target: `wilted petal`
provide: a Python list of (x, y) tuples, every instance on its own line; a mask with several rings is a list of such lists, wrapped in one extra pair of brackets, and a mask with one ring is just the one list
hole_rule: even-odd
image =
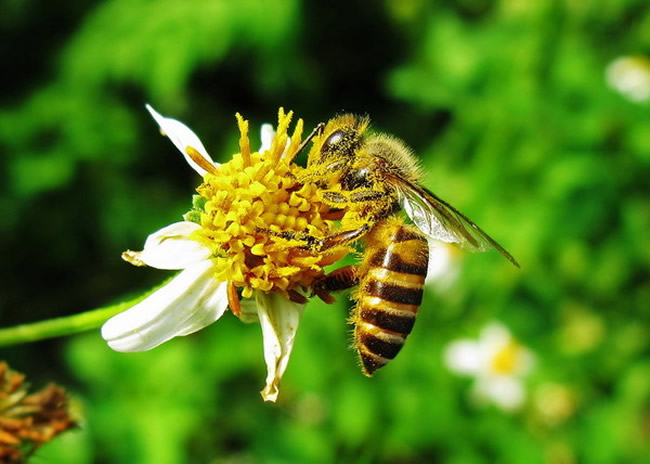
[(196, 134), (184, 124), (174, 119), (165, 117), (154, 110), (148, 103), (146, 106), (147, 109), (159, 125), (162, 133), (168, 137), (181, 152), (190, 166), (202, 176), (206, 174), (206, 171), (190, 158), (186, 150), (188, 146), (196, 150), (202, 157), (215, 166), (220, 166), (213, 161)]
[(262, 327), (264, 347), (264, 355), (267, 366), (267, 372), (266, 385), (261, 394), (264, 400), (275, 402), (279, 392), (279, 383), (286, 369), (293, 346), (300, 318), (304, 309), (304, 305), (292, 302), (279, 294), (267, 294), (257, 291), (256, 296), (259, 319)]
[(452, 371), (463, 374), (477, 374), (481, 368), (481, 364), (483, 356), (479, 345), (471, 340), (459, 340), (449, 344), (445, 350), (444, 356), (446, 364)]
[(133, 352), (149, 350), (176, 336), (186, 335), (207, 326), (221, 317), (227, 307), (226, 283), (215, 281), (213, 274), (213, 264), (209, 259), (183, 271), (167, 284), (136, 305), (108, 320), (102, 328), (102, 335), (112, 349), (123, 352)]
[(169, 225), (150, 235), (146, 240), (143, 251), (139, 252), (128, 251), (123, 254), (124, 259), (136, 265), (145, 265), (159, 269), (173, 270), (184, 269), (192, 265), (205, 260), (211, 256), (211, 250), (206, 246), (195, 240), (189, 239), (192, 233), (202, 227), (194, 222), (183, 221)]

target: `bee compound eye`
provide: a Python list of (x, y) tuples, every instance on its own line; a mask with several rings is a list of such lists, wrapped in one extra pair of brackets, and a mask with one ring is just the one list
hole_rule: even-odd
[(325, 147), (329, 147), (335, 145), (343, 139), (344, 134), (342, 130), (337, 130), (330, 135), (329, 135), (327, 139), (325, 140), (324, 145)]

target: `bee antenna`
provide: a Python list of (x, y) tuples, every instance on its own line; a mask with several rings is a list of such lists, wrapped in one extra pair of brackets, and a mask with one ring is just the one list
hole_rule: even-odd
[(312, 140), (316, 136), (320, 136), (323, 132), (325, 127), (325, 123), (321, 122), (315, 127), (309, 135), (302, 142), (292, 157), (289, 161), (289, 163), (293, 162), (293, 161), (306, 147)]

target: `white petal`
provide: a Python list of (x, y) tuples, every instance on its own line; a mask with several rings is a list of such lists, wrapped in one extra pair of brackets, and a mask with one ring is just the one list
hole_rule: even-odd
[(245, 323), (252, 323), (259, 322), (258, 308), (257, 304), (256, 299), (250, 298), (245, 298), (240, 301), (241, 311), (240, 320)]
[(459, 340), (449, 344), (445, 350), (444, 356), (445, 362), (449, 369), (460, 374), (474, 374), (478, 373), (481, 367), (482, 358), (479, 345), (475, 342), (470, 340)]
[(453, 246), (438, 240), (428, 239), (429, 249), (429, 260), (427, 273), (425, 282), (429, 285), (433, 285), (442, 291), (449, 289), (458, 278), (461, 269), (459, 261)]
[(275, 402), (279, 392), (279, 383), (285, 371), (292, 350), (299, 321), (304, 309), (304, 305), (292, 302), (278, 294), (267, 294), (257, 291), (256, 296), (259, 319), (262, 327), (264, 347), (264, 355), (267, 366), (266, 386), (261, 393), (264, 400)]
[(525, 399), (525, 391), (521, 381), (515, 378), (507, 376), (484, 378), (479, 379), (475, 385), (475, 393), (479, 396), (490, 400), (502, 409), (508, 411), (512, 411), (520, 407), (523, 403)]
[(201, 154), (205, 159), (215, 166), (220, 166), (213, 161), (196, 134), (184, 124), (174, 119), (165, 117), (154, 110), (149, 104), (145, 106), (159, 125), (162, 133), (170, 138), (170, 139), (183, 155), (192, 168), (202, 176), (206, 174), (206, 171), (193, 161), (187, 153), (186, 148), (191, 147)]
[[(261, 146), (259, 150), (260, 153), (264, 153), (266, 151), (271, 149), (273, 140), (275, 136), (276, 132), (271, 124), (266, 123), (262, 125), (261, 130)], [(288, 150), (291, 144), (291, 137), (287, 137), (287, 140), (282, 154), (281, 159), (287, 156)]]
[(498, 322), (491, 322), (484, 327), (481, 331), (480, 339), (482, 343), (484, 343), (489, 346), (496, 345), (500, 346), (506, 344), (511, 340), (511, 336), (510, 332), (507, 327), (502, 324)]
[(127, 310), (109, 319), (102, 327), (102, 336), (113, 350), (124, 352), (132, 352), (149, 350), (176, 336), (190, 334), (214, 322), (222, 316), (228, 305), (226, 291), (227, 283), (214, 280), (212, 261), (206, 260), (183, 271), (167, 284), (139, 303)]
[(291, 137), (287, 137), (287, 142), (286, 140), (285, 146), (283, 152), (281, 156), (281, 159), (287, 158), (288, 156), (288, 150), (291, 144)]
[(429, 240), (429, 258), (428, 269), (426, 279), (427, 282), (437, 279), (444, 275), (449, 271), (452, 261), (451, 251), (441, 242), (434, 240)]
[(650, 98), (650, 62), (645, 58), (629, 56), (624, 56), (618, 58), (608, 65), (606, 72), (606, 78), (609, 85), (631, 100), (636, 101), (643, 101)]
[(271, 124), (266, 123), (262, 125), (261, 130), (261, 146), (259, 152), (262, 153), (270, 149), (271, 147), (273, 138), (275, 134), (275, 130)]
[(183, 221), (169, 225), (148, 236), (142, 252), (136, 252), (128, 251), (123, 255), (126, 260), (135, 264), (139, 263), (159, 269), (173, 270), (184, 269), (192, 265), (205, 260), (211, 256), (211, 250), (206, 246), (195, 240), (189, 239), (192, 233), (202, 227), (194, 222)]
[(512, 337), (508, 329), (503, 325), (497, 322), (493, 322), (486, 325), (481, 331), (478, 342), (480, 349), (485, 361), (485, 367), (489, 368), (492, 359), (505, 347), (512, 342)]

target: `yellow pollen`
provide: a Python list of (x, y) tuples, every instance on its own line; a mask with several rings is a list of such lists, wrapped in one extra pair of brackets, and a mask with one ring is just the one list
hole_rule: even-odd
[(522, 347), (517, 341), (511, 340), (500, 349), (491, 360), (491, 367), (494, 373), (502, 375), (509, 375), (514, 373), (518, 366), (519, 366), (522, 352)]
[(293, 113), (286, 113), (280, 108), (277, 129), (269, 149), (262, 153), (250, 151), (250, 142), (248, 138), (248, 122), (237, 113), (237, 121), (241, 136), (239, 142), (241, 152), (234, 155), (232, 160), (208, 171), (197, 191), (204, 201), (197, 211), (201, 228), (192, 236), (212, 250), (216, 279), (229, 282), (242, 290), (242, 297), (251, 297), (254, 290), (281, 293), (286, 296), (297, 287), (309, 287), (313, 280), (323, 275), (323, 266), (330, 264), (346, 254), (347, 248), (336, 247), (321, 253), (314, 243), (332, 234), (335, 223), (320, 216), (329, 209), (319, 201), (317, 188), (311, 184), (301, 185), (295, 180), (301, 168), (291, 162), (300, 145), (303, 126), (301, 119), (297, 123), (289, 143), (288, 130)]

